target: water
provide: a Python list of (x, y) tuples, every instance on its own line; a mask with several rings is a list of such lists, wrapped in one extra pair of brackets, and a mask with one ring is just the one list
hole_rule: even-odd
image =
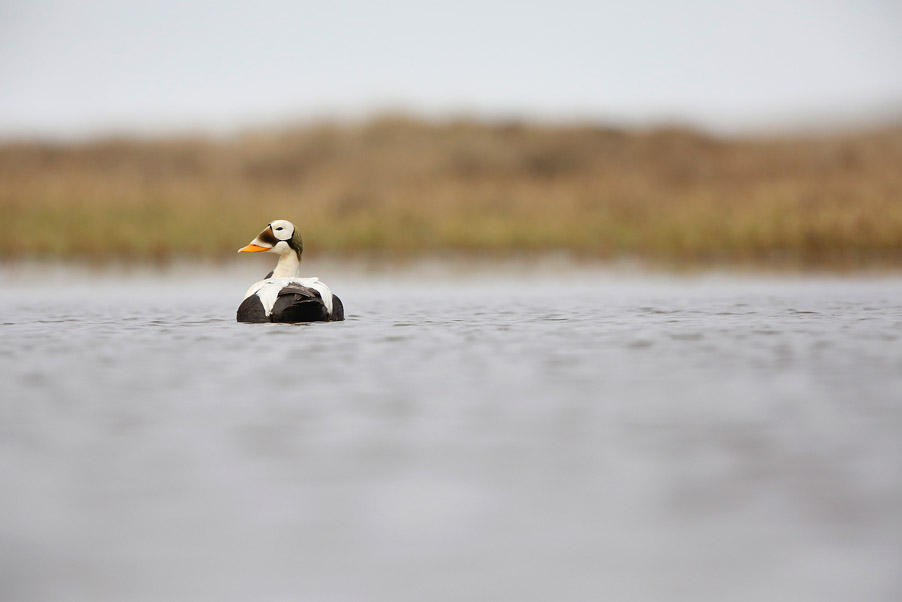
[(563, 276), (439, 277), (320, 274), (344, 300), (349, 319), (342, 323), (303, 325), (242, 325), (232, 320), (250, 276), (228, 272), (188, 280), (178, 274), (71, 280), (5, 271), (0, 279), (0, 479), (0, 599), (21, 601), (294, 600), (338, 601), (825, 600), (898, 600), (902, 586), (902, 278), (639, 278), (574, 271)]

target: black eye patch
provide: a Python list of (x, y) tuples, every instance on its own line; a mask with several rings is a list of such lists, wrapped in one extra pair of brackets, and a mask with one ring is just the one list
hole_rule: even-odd
[(267, 228), (260, 234), (258, 238), (263, 242), (270, 244), (271, 246), (275, 246), (279, 241), (274, 235), (271, 228)]

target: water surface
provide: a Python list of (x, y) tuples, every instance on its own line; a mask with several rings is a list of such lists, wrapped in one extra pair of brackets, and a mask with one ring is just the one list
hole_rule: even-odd
[(246, 325), (234, 323), (234, 312), (249, 280), (228, 271), (191, 280), (177, 274), (69, 279), (6, 271), (0, 278), (0, 477), (0, 598), (7, 600), (187, 600), (448, 601), (471, 600), (897, 600), (902, 589), (902, 278), (639, 278), (592, 273), (427, 278), (332, 275), (326, 280), (345, 302), (347, 322), (305, 325)]

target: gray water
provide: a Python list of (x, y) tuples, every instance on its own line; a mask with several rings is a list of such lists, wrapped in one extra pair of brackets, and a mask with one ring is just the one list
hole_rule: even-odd
[(560, 275), (401, 275), (331, 274), (327, 281), (343, 299), (349, 319), (342, 323), (303, 325), (241, 325), (233, 313), (250, 279), (231, 271), (190, 279), (178, 274), (62, 278), (0, 271), (0, 479), (0, 599), (14, 601), (305, 601), (902, 600), (902, 278), (637, 277), (581, 271)]

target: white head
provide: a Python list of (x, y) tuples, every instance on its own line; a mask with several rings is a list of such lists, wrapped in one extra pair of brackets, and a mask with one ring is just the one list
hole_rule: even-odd
[(300, 260), (303, 249), (302, 240), (294, 225), (286, 220), (274, 220), (249, 244), (242, 248), (237, 252), (270, 252), (282, 255), (294, 252)]

